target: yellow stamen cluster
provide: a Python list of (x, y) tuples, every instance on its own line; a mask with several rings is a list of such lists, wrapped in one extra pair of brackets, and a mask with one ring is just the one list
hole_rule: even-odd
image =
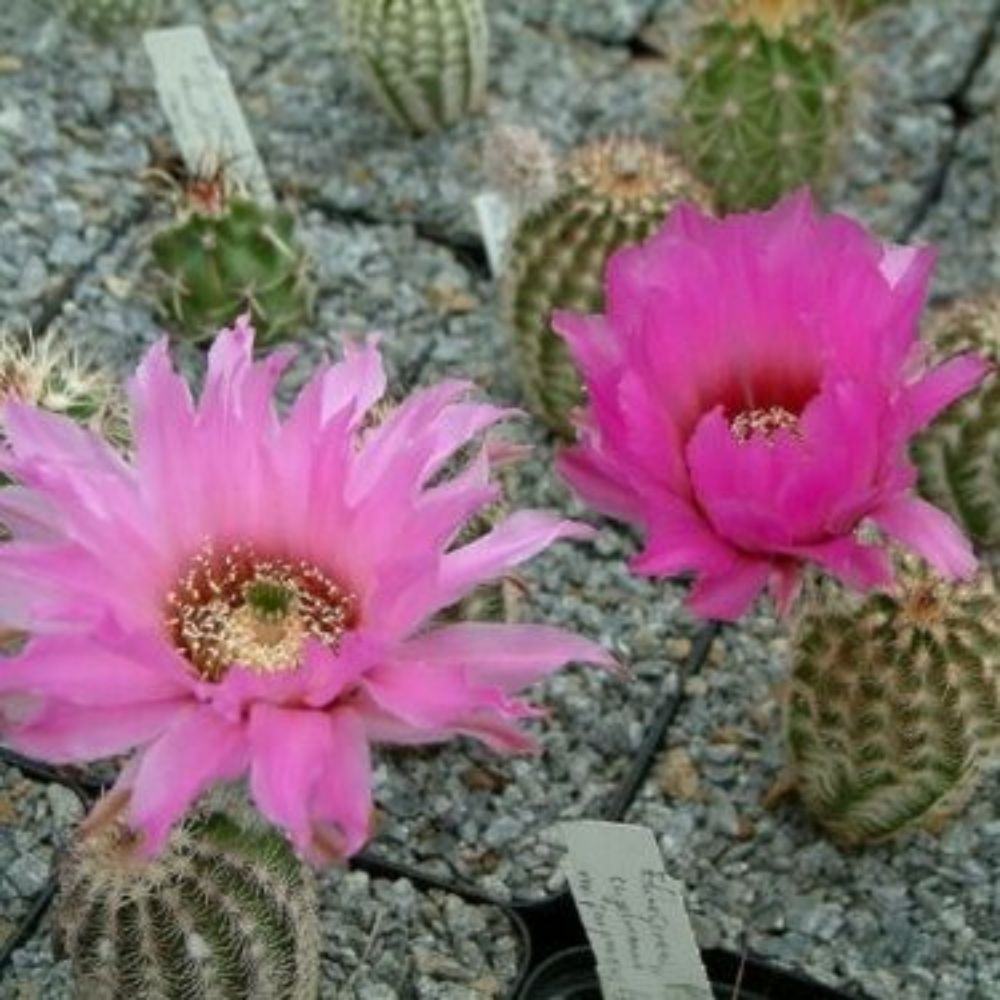
[(236, 545), (220, 554), (209, 544), (194, 557), (182, 578), (167, 598), (166, 623), (173, 642), (203, 679), (217, 682), (231, 666), (239, 666), (265, 675), (298, 669), (306, 640), (313, 637), (334, 650), (345, 632), (357, 623), (357, 598), (342, 588), (321, 570), (305, 561), (260, 557), (252, 548)]
[(779, 36), (805, 19), (819, 12), (821, 6), (818, 0), (733, 0), (731, 7), (733, 19), (738, 25), (753, 21), (766, 33), (773, 37)]
[(779, 406), (773, 406), (765, 409), (754, 409), (741, 411), (730, 423), (731, 432), (738, 442), (745, 443), (753, 439), (763, 438), (767, 443), (773, 443), (774, 437), (779, 430), (789, 431), (793, 437), (801, 438), (798, 416)]

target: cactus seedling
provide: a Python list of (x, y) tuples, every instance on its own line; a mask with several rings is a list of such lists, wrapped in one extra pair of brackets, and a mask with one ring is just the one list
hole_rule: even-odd
[[(955, 517), (979, 546), (985, 549), (1000, 548), (1000, 379), (994, 374), (977, 390), (953, 404), (914, 442), (913, 455), (920, 471), (919, 490), (929, 500)], [(928, 339), (936, 361), (969, 350), (974, 350), (1000, 365), (1000, 294), (982, 298), (960, 301), (933, 315)]]
[(470, 113), (481, 109), (485, 101), (488, 51), (488, 25), (481, 0), (340, 0), (340, 14), (349, 48), (373, 96), (397, 123), (415, 133), (428, 133), (450, 126)]
[(683, 120), (680, 136), (683, 151), (694, 172), (714, 191), (720, 209), (728, 211), (770, 207), (785, 192), (803, 184), (822, 185), (830, 171), (846, 118), (848, 81), (839, 41), (841, 28), (834, 14), (812, 14), (812, 4), (787, 0), (783, 3), (749, 0), (730, 9), (729, 15), (704, 22), (683, 65), (685, 87), (681, 104)]
[(208, 339), (242, 312), (250, 312), (260, 347), (294, 336), (312, 316), (313, 294), (307, 255), (295, 240), (293, 215), (284, 209), (262, 206), (219, 172), (190, 182), (184, 195), (178, 221), (155, 237), (151, 246), (161, 285), (161, 306), (165, 319), (181, 335), (196, 342)]
[(674, 157), (638, 139), (613, 139), (590, 144), (569, 157), (561, 167), (554, 194), (526, 212), (518, 222), (508, 249), (505, 282), (506, 313), (524, 393), (531, 409), (556, 432), (568, 436), (572, 431), (569, 414), (582, 400), (581, 380), (562, 341), (550, 328), (552, 311), (566, 309), (582, 312), (599, 312), (603, 304), (603, 274), (610, 255), (623, 246), (644, 241), (663, 221), (670, 208), (683, 199), (706, 205), (709, 196)]
[(836, 841), (849, 845), (883, 840), (915, 827), (938, 829), (969, 799), (979, 773), (992, 762), (1000, 743), (1000, 602), (994, 577), (986, 570), (973, 583), (947, 584), (915, 561), (905, 560), (900, 566), (898, 591), (863, 597), (847, 594), (826, 580), (811, 596), (794, 628), (792, 671), (786, 713), (786, 732), (793, 782), (808, 811)]
[(61, 866), (56, 925), (56, 944), (71, 960), (77, 996), (123, 1000), (140, 997), (161, 1000), (215, 1000), (224, 996), (249, 1000), (317, 1000), (320, 937), (313, 879), (279, 834), (220, 811), (202, 811), (174, 832), (164, 853), (148, 862), (135, 858), (133, 834), (117, 823), (80, 840)]

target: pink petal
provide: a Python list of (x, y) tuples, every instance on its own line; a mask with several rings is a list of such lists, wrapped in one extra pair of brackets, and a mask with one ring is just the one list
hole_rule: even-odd
[(979, 382), (994, 368), (986, 359), (974, 354), (964, 354), (952, 358), (929, 371), (919, 382), (905, 390), (902, 404), (906, 414), (906, 430), (911, 433), (924, 427), (953, 402), (976, 387)]
[(724, 621), (735, 621), (745, 613), (767, 584), (772, 571), (772, 563), (762, 560), (743, 559), (735, 562), (726, 574), (701, 576), (692, 590), (688, 600), (691, 611), (703, 618)]
[(970, 543), (950, 517), (926, 502), (916, 497), (902, 497), (891, 501), (871, 515), (872, 521), (891, 536), (923, 556), (943, 575), (950, 578), (969, 578), (976, 572), (977, 562)]

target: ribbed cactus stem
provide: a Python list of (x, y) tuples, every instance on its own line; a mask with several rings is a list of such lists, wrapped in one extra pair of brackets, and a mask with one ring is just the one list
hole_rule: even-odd
[(135, 858), (132, 833), (117, 824), (79, 841), (61, 867), (56, 929), (57, 947), (70, 958), (78, 997), (111, 1000), (317, 1000), (320, 939), (317, 904), (311, 875), (278, 834), (219, 811), (200, 814), (175, 831), (163, 854), (147, 862)]
[[(913, 455), (920, 471), (919, 490), (928, 500), (952, 514), (981, 549), (1000, 549), (1000, 378), (994, 372), (978, 388), (955, 403), (914, 441)], [(933, 314), (927, 336), (933, 360), (940, 361), (959, 353), (973, 350), (1000, 366), (1000, 294), (958, 302)]]
[(765, 14), (742, 11), (704, 23), (683, 63), (685, 86), (681, 104), (682, 114), (681, 143), (688, 164), (713, 191), (720, 208), (729, 211), (768, 207), (788, 191), (803, 184), (822, 186), (830, 175), (843, 134), (847, 108), (848, 78), (841, 50), (841, 32), (838, 19), (828, 14), (810, 15), (804, 4), (787, 4)]
[(598, 313), (603, 307), (604, 269), (615, 250), (644, 241), (664, 220), (670, 208), (683, 199), (706, 205), (709, 193), (672, 157), (646, 141), (614, 139), (590, 144), (567, 158), (558, 176), (555, 193), (523, 213), (509, 242), (504, 287), (506, 314), (525, 397), (533, 412), (559, 434), (571, 435), (570, 413), (582, 400), (581, 379), (562, 340), (551, 330), (551, 314), (558, 309)]
[(488, 28), (482, 0), (339, 0), (341, 21), (349, 47), (363, 77), (375, 99), (400, 125), (418, 134), (445, 128), (484, 106), (487, 81)]
[(993, 574), (985, 569), (973, 583), (947, 584), (913, 561), (900, 562), (898, 589), (865, 597), (847, 593), (826, 582), (810, 596), (793, 632), (791, 677), (786, 712), (786, 736), (794, 783), (807, 809), (835, 840), (848, 845), (883, 840), (915, 827), (938, 829), (967, 802), (981, 771), (996, 764), (1000, 740), (1000, 600)]

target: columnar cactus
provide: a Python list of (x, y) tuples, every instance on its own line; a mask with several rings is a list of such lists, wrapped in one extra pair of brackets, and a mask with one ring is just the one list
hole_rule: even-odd
[(129, 27), (144, 27), (152, 24), (156, 21), (161, 5), (161, 0), (62, 0), (62, 4), (71, 20), (79, 26), (99, 37), (107, 36), (121, 29)]
[(786, 711), (786, 735), (794, 784), (810, 814), (839, 842), (849, 845), (885, 839), (917, 826), (936, 830), (965, 804), (981, 771), (993, 762), (1000, 747), (1000, 601), (994, 576), (986, 570), (971, 584), (947, 584), (915, 562), (901, 564), (898, 591), (859, 598), (825, 582), (811, 595), (796, 624), (792, 645), (792, 671)]
[(295, 240), (293, 215), (284, 209), (265, 207), (240, 190), (233, 191), (222, 175), (192, 183), (182, 202), (179, 220), (153, 238), (152, 253), (159, 272), (161, 306), (165, 320), (177, 334), (195, 341), (207, 340), (240, 313), (250, 312), (257, 334), (258, 345), (265, 346), (296, 335), (312, 316), (313, 292), (307, 255)]
[(69, 417), (84, 426), (99, 433), (117, 447), (127, 447), (129, 440), (129, 428), (123, 399), (112, 376), (88, 361), (82, 359), (69, 344), (49, 336), (41, 340), (31, 340), (23, 344), (10, 334), (1, 334), (0, 339), (0, 401), (15, 400), (38, 406), (50, 412)]
[(134, 857), (132, 834), (116, 824), (79, 841), (61, 866), (56, 925), (56, 948), (70, 957), (78, 997), (114, 1000), (215, 1000), (224, 996), (246, 1000), (315, 1000), (318, 992), (320, 934), (312, 875), (296, 858), (280, 835), (221, 812), (202, 812), (176, 830), (163, 854), (147, 862)]
[(487, 81), (488, 25), (481, 0), (340, 0), (340, 15), (347, 42), (360, 71), (376, 100), (399, 124), (415, 133), (429, 133), (446, 127), (484, 106)]
[(706, 205), (709, 195), (672, 156), (639, 139), (613, 139), (590, 144), (569, 157), (561, 168), (554, 194), (522, 215), (511, 237), (507, 255), (504, 296), (515, 356), (527, 402), (535, 414), (559, 434), (571, 434), (570, 411), (582, 401), (581, 380), (561, 339), (550, 328), (550, 316), (557, 309), (599, 313), (603, 304), (603, 274), (609, 256), (623, 246), (644, 241), (663, 221), (670, 208), (683, 199)]
[[(913, 454), (920, 471), (919, 490), (928, 500), (952, 514), (981, 548), (1000, 548), (1000, 379), (994, 374), (976, 391), (961, 399), (942, 414), (914, 443)], [(1000, 365), (1000, 294), (978, 299), (961, 301), (933, 315), (928, 340), (937, 360), (960, 352), (974, 350)]]
[(681, 146), (689, 165), (714, 192), (720, 208), (727, 211), (768, 207), (787, 191), (803, 184), (822, 185), (830, 172), (842, 134), (847, 111), (848, 78), (841, 51), (839, 19), (829, 13), (813, 13), (816, 4), (799, 0), (744, 0), (702, 25), (682, 66), (685, 84), (681, 105)]

